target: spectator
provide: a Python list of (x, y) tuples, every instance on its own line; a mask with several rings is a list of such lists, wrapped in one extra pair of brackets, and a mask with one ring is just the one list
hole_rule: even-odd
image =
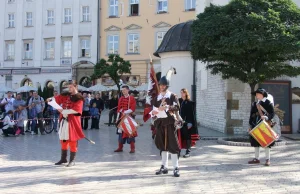
[(31, 133), (32, 135), (36, 134), (37, 135), (38, 133), (36, 125), (37, 123), (37, 110), (35, 104), (36, 103), (31, 103), (30, 110), (29, 108), (30, 112), (30, 118), (32, 119), (31, 122)]
[[(96, 106), (96, 107), (98, 111), (99, 119), (97, 121), (93, 121), (95, 122), (94, 128), (95, 126), (95, 129), (99, 129), (99, 123), (102, 110), (103, 112), (104, 106), (104, 101), (100, 98), (100, 94), (99, 93), (95, 95), (97, 96), (92, 100), (91, 100), (90, 104), (92, 108), (92, 106), (95, 102)], [(92, 126), (91, 128), (93, 128)]]
[(114, 95), (112, 99), (109, 102), (109, 110), (110, 108), (109, 117), (109, 121), (108, 125), (109, 127), (112, 123), (111, 124), (112, 118), (113, 116), (114, 118), (113, 123), (116, 123), (117, 111), (118, 103), (118, 99), (117, 97), (119, 96), (115, 95)]
[[(59, 114), (60, 114), (59, 111), (58, 111), (51, 106), (49, 106), (50, 111), (51, 111), (50, 115), (51, 115), (54, 122), (53, 128), (55, 131), (56, 133), (57, 131), (58, 122)], [(58, 93), (55, 89), (54, 94), (53, 92), (54, 97), (58, 96)]]
[(38, 124), (37, 122), (41, 135), (44, 135), (44, 131), (43, 120), (42, 121), (43, 117), (43, 112), (45, 108), (45, 104), (44, 99), (40, 96), (38, 95), (36, 91), (33, 92), (33, 97), (29, 100), (29, 104), (35, 103), (33, 104), (35, 104), (35, 108), (37, 112)]
[(90, 115), (92, 116), (92, 120), (91, 129), (99, 129), (99, 121), (100, 117), (99, 108), (98, 110), (96, 102), (92, 104), (92, 108), (90, 108)]
[[(29, 106), (29, 102), (33, 95), (33, 93), (31, 90), (29, 93), (29, 97), (27, 98), (26, 103), (27, 108), (25, 109), (27, 109), (27, 113), (28, 119), (31, 119), (30, 114)], [(30, 123), (32, 123), (28, 121), (27, 124), (27, 128), (25, 132), (30, 132)]]
[(15, 100), (12, 96), (12, 94), (9, 90), (7, 93), (7, 97), (2, 100), (0, 105), (3, 106), (4, 106), (5, 111), (7, 114), (9, 110), (13, 110), (12, 111), (14, 110), (13, 105), (14, 100)]
[(84, 102), (83, 105), (83, 109), (82, 116), (86, 118), (82, 118), (81, 121), (82, 128), (85, 130), (87, 130), (88, 126), (88, 122), (89, 118), (88, 119), (90, 108), (90, 100), (87, 96), (87, 93), (83, 93)]
[(25, 135), (24, 130), (24, 123), (26, 119), (27, 121), (27, 111), (24, 105), (19, 105), (19, 106), (16, 112), (17, 124), (18, 129), (20, 129), (22, 135)]
[(13, 120), (12, 122), (13, 112), (12, 110), (9, 110), (6, 115), (4, 119), (3, 120), (3, 126), (2, 128), (3, 134), (6, 138), (7, 136), (8, 138), (9, 134), (15, 135), (16, 134), (16, 130), (14, 128), (15, 123)]
[[(17, 110), (18, 109), (20, 105), (25, 106), (25, 104), (26, 104), (24, 100), (22, 100), (22, 97), (20, 93), (18, 93), (15, 100), (13, 102), (13, 106), (14, 110)], [(14, 112), (14, 119), (15, 119), (19, 118), (17, 116), (17, 112), (18, 111)]]

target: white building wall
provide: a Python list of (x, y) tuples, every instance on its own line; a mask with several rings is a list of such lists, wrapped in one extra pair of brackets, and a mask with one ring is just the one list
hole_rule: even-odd
[[(70, 79), (72, 76), (71, 71), (71, 65), (79, 61), (87, 61), (95, 64), (97, 60), (97, 52), (98, 4), (98, 0), (33, 0), (33, 2), (27, 2), (24, 0), (17, 0), (13, 3), (9, 4), (6, 0), (1, 0), (0, 5), (0, 84), (7, 84), (6, 77), (12, 76), (12, 88), (19, 88), (21, 83), (25, 78), (30, 78), (34, 85), (44, 87), (47, 81), (52, 81), (59, 85), (61, 81)], [(69, 36), (72, 40), (72, 64), (70, 65), (61, 65), (62, 49), (62, 39)], [(52, 39), (55, 43), (55, 57), (53, 60), (45, 59), (45, 39)], [(9, 40), (15, 41), (15, 60), (11, 61), (6, 61), (5, 41)], [(90, 37), (90, 41), (91, 57), (81, 57), (81, 44), (80, 37)], [(24, 60), (24, 40), (33, 40), (33, 60)], [(82, 22), (82, 6), (89, 6), (90, 12), (90, 22)], [(72, 8), (72, 23), (64, 24), (64, 8)], [(54, 10), (54, 25), (47, 25), (47, 10)], [(33, 12), (33, 27), (26, 27), (26, 12)], [(8, 13), (15, 13), (15, 28), (8, 28)], [(22, 74), (17, 74), (15, 70), (24, 70)], [(12, 73), (6, 75), (8, 70)]]
[(171, 91), (178, 95), (179, 95), (182, 88), (187, 88), (189, 92), (190, 90), (191, 92), (191, 86), (193, 82), (193, 60), (191, 56), (190, 52), (167, 52), (165, 53), (160, 53), (161, 61), (161, 76), (165, 76), (166, 74), (172, 67), (177, 69), (176, 70), (177, 74), (172, 76), (169, 89)]

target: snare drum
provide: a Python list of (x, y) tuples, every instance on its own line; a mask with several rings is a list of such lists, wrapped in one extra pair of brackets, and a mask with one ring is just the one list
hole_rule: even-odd
[(279, 137), (272, 129), (268, 124), (266, 121), (261, 121), (256, 127), (252, 129), (249, 133), (263, 148), (267, 147), (279, 138)]
[(122, 131), (130, 137), (135, 137), (137, 133), (137, 129), (138, 125), (134, 119), (128, 115), (124, 115), (121, 119), (120, 122), (117, 127), (121, 129), (122, 129)]

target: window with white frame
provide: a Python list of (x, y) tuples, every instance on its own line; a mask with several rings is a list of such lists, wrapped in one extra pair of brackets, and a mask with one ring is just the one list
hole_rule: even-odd
[(54, 47), (55, 43), (54, 40), (45, 40), (45, 58), (48, 59), (54, 59), (55, 57), (54, 58), (55, 54)]
[(15, 17), (14, 13), (10, 13), (9, 15), (8, 13), (8, 27), (10, 28), (14, 28), (15, 26)]
[(139, 38), (139, 34), (133, 33), (135, 34), (128, 34), (128, 48), (127, 52), (130, 53), (140, 53), (139, 43), (140, 45)]
[(33, 45), (32, 41), (28, 42), (24, 42), (24, 59), (33, 59)]
[(15, 42), (13, 41), (7, 41), (6, 44), (6, 58), (4, 59), (9, 60), (14, 60), (15, 58)]
[(107, 44), (108, 42), (107, 53), (110, 54), (118, 54), (119, 52), (119, 35), (108, 35), (108, 40)]
[(8, 3), (14, 3), (16, 1), (14, 0), (7, 0)]
[(195, 10), (196, 4), (196, 0), (185, 0), (185, 9), (186, 11), (190, 11)]
[(109, 0), (109, 16), (118, 16), (118, 0)]
[(33, 26), (33, 19), (32, 12), (26, 12), (26, 26)]
[(158, 0), (158, 13), (163, 12), (167, 12), (168, 10), (168, 0)]
[(139, 14), (139, 0), (130, 0), (130, 16), (138, 16)]
[(68, 58), (72, 57), (72, 41), (70, 40), (63, 40), (63, 44), (62, 42), (63, 50), (62, 48), (63, 53), (62, 54), (63, 58)]
[(82, 21), (85, 22), (89, 22), (90, 20), (90, 11), (89, 6), (83, 6), (82, 9)]
[(163, 39), (166, 33), (167, 32), (157, 32), (156, 41), (156, 49), (158, 49), (158, 48), (162, 42)]
[(72, 21), (72, 15), (71, 8), (65, 8), (64, 11), (64, 23), (71, 23)]
[(54, 24), (54, 10), (47, 10), (47, 24), (50, 25)]
[(81, 50), (80, 55), (82, 57), (91, 57), (90, 41), (90, 38), (81, 38), (81, 47), (80, 52)]

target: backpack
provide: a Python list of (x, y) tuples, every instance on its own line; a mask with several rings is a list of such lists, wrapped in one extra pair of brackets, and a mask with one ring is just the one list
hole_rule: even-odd
[[(4, 105), (2, 106), (1, 107), (1, 111), (2, 113), (6, 112), (5, 107), (5, 105)], [(4, 99), (7, 101), (7, 98)]]

